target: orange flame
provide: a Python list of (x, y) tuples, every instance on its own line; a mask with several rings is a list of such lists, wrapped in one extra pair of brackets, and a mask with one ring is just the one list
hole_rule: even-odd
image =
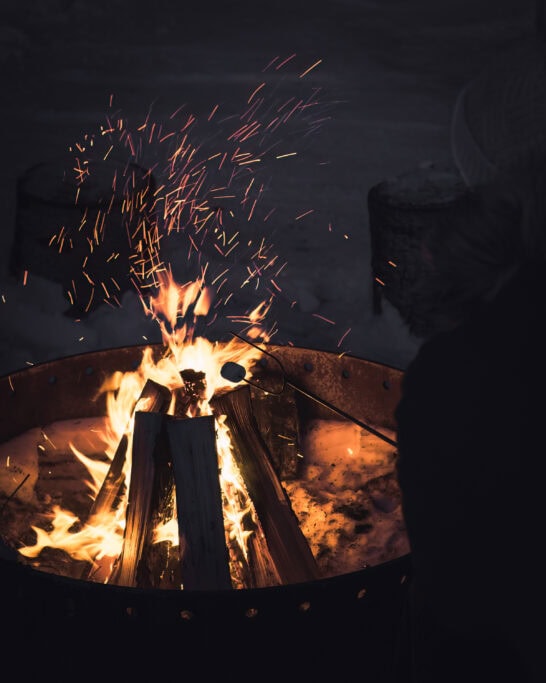
[[(99, 390), (106, 395), (107, 421), (106, 433), (102, 436), (107, 444), (106, 453), (112, 459), (121, 438), (126, 434), (128, 438), (127, 454), (131, 454), (132, 434), (135, 412), (146, 407), (139, 398), (147, 380), (152, 380), (173, 391), (185, 385), (180, 371), (188, 369), (206, 374), (205, 393), (199, 403), (199, 415), (212, 414), (209, 401), (217, 391), (232, 387), (231, 383), (223, 378), (220, 371), (224, 362), (235, 361), (249, 371), (262, 352), (236, 337), (227, 343), (212, 342), (203, 337), (193, 337), (198, 317), (207, 315), (213, 298), (213, 292), (202, 279), (181, 285), (176, 283), (168, 271), (159, 273), (159, 292), (144, 305), (146, 313), (159, 323), (166, 352), (155, 362), (152, 347), (145, 348), (138, 368), (131, 372), (116, 372), (107, 378)], [(52, 532), (33, 526), (37, 536), (36, 544), (20, 550), (26, 557), (37, 557), (45, 546), (63, 549), (75, 559), (96, 563), (107, 557), (110, 571), (122, 550), (127, 496), (121, 505), (84, 525), (71, 513), (56, 506), (52, 512)], [(249, 531), (244, 529), (242, 520), (249, 511), (256, 521), (254, 510), (232, 454), (231, 440), (224, 415), (216, 418), (217, 447), (220, 469), (220, 482), (223, 498), (227, 547), (237, 547), (246, 559)], [(108, 463), (96, 463), (73, 447), (74, 453), (88, 469), (91, 477), (89, 488), (94, 499), (109, 469)], [(269, 340), (261, 325), (271, 305), (263, 301), (246, 317), (249, 324), (247, 332), (252, 339)], [(158, 526), (153, 533), (153, 541), (157, 543), (167, 541), (175, 545), (179, 543), (177, 521), (175, 517)], [(124, 473), (126, 482), (130, 481), (131, 458), (126, 457)], [(104, 566), (99, 574), (102, 581), (108, 582), (108, 572), (104, 576)], [(174, 397), (168, 412), (174, 414)], [(81, 530), (74, 532), (76, 525), (82, 526)]]

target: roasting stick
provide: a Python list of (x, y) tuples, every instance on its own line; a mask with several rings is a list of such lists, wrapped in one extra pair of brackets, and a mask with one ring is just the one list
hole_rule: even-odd
[[(326, 400), (293, 382), (286, 379), (286, 374), (281, 362), (272, 354), (264, 350), (255, 344), (247, 340), (232, 332), (233, 335), (267, 355), (274, 359), (280, 367), (282, 372), (284, 385), (289, 386), (314, 401), (356, 424), (370, 433), (394, 447), (398, 447), (397, 442), (386, 435), (330, 403)], [(243, 380), (248, 384), (268, 393), (273, 393), (246, 379), (246, 371), (244, 367), (237, 363), (229, 361), (224, 364), (221, 369), (221, 374), (223, 378), (234, 383), (239, 383)]]

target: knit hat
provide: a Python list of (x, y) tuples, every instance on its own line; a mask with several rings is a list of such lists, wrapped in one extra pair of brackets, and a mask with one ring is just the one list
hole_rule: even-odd
[(506, 51), (485, 68), (461, 90), (454, 107), (451, 124), (451, 144), (454, 161), (467, 185), (473, 186), (490, 182), (501, 173), (511, 173), (542, 161), (546, 162), (546, 46), (540, 40), (531, 38)]

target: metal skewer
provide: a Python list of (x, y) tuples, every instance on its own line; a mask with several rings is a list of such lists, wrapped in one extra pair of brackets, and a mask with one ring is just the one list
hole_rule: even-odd
[(281, 391), (277, 392), (273, 392), (265, 389), (258, 384), (246, 379), (246, 369), (241, 365), (231, 361), (225, 363), (221, 369), (221, 374), (223, 378), (234, 383), (239, 383), (242, 381), (267, 393), (280, 394), (286, 385), (299, 392), (308, 398), (327, 408), (359, 426), (380, 439), (393, 446), (398, 447), (397, 442), (386, 435), (341, 409), (335, 406), (319, 396), (293, 382), (286, 379), (286, 374), (283, 366), (279, 359), (275, 357), (272, 353), (266, 351), (257, 345), (241, 337), (235, 333), (231, 332), (233, 336), (250, 345), (272, 358), (279, 366), (282, 372), (283, 384)]

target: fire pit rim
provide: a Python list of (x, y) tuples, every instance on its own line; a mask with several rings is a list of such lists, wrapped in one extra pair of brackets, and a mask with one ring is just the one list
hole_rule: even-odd
[[(198, 591), (136, 588), (95, 583), (49, 573), (0, 556), (0, 577), (9, 576), (8, 585), (15, 587), (13, 594), (19, 596), (13, 606), (17, 611), (20, 594), (39, 588), (40, 594), (50, 595), (50, 603), (60, 596), (71, 605), (68, 610), (88, 609), (95, 601), (113, 603), (118, 607), (140, 602), (139, 610), (146, 615), (155, 610), (154, 604), (168, 604), (169, 618), (180, 620), (180, 612), (189, 605), (198, 612), (206, 602), (205, 612), (219, 619), (221, 611), (257, 605), (272, 613), (294, 608), (308, 600), (315, 612), (323, 609), (329, 614), (341, 612), (347, 609), (365, 609), (367, 605), (384, 598), (397, 600), (405, 592), (410, 571), (410, 553), (351, 572), (312, 581), (275, 586), (221, 591)], [(63, 389), (54, 371), (69, 362), (80, 364), (81, 380), (97, 380), (93, 360), (115, 357), (116, 362), (121, 358), (134, 363), (148, 347), (158, 352), (165, 347), (159, 342), (88, 351), (47, 361), (3, 375), (0, 379), (0, 387), (16, 395), (18, 380), (35, 375), (55, 390)], [(316, 378), (322, 373), (316, 373), (302, 362), (308, 355), (313, 359), (324, 358), (337, 365), (342, 361), (353, 369), (370, 371), (378, 381), (385, 376), (397, 382), (401, 380), (402, 369), (348, 354), (342, 356), (329, 350), (268, 344), (264, 346), (271, 352), (282, 354), (284, 363), (288, 358), (296, 362), (304, 378)], [(382, 390), (397, 388), (389, 385), (382, 379)], [(6, 421), (4, 416), (0, 421), (0, 434)], [(123, 607), (123, 618), (128, 617)], [(344, 375), (342, 381), (351, 378)], [(345, 599), (338, 600), (342, 593)], [(393, 393), (385, 390), (385, 395)], [(7, 598), (13, 600), (11, 593)]]

